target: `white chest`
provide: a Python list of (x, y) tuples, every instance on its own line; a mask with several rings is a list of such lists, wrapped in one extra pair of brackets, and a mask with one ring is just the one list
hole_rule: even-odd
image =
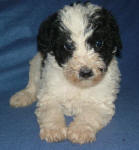
[(97, 104), (102, 104), (106, 103), (111, 105), (116, 98), (116, 95), (118, 91), (119, 85), (119, 70), (116, 63), (115, 62), (110, 66), (108, 71), (103, 80), (97, 85), (93, 87), (83, 89), (74, 85), (68, 81), (67, 80), (64, 76), (62, 69), (56, 65), (54, 67), (54, 62), (52, 63), (47, 63), (43, 73), (42, 86), (40, 97), (44, 96), (45, 95), (49, 96), (51, 100), (54, 100), (61, 104), (62, 107), (65, 114), (70, 115), (76, 114), (80, 111), (81, 105), (88, 104), (92, 105)]

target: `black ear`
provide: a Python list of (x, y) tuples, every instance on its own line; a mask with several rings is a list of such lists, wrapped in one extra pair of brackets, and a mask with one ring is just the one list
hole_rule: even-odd
[(118, 57), (121, 57), (121, 54), (122, 44), (119, 31), (119, 27), (118, 30), (116, 34), (115, 35), (115, 43), (116, 47), (115, 45), (116, 51), (115, 55)]
[(111, 13), (112, 12), (107, 11), (108, 15), (109, 15), (108, 19), (110, 24), (111, 31), (113, 38), (115, 48), (116, 52), (115, 51), (115, 56), (120, 57), (121, 55), (122, 43), (120, 35), (119, 27), (114, 17)]
[(104, 8), (96, 10), (96, 12), (90, 17), (95, 19), (92, 20), (95, 20), (91, 23), (93, 23), (93, 28), (97, 29), (101, 29), (105, 32), (106, 32), (108, 37), (113, 41), (113, 45), (115, 53), (115, 55), (119, 57), (121, 53), (122, 45), (121, 39), (120, 36), (119, 28), (117, 23), (114, 17), (111, 13), (111, 12), (107, 10)]
[(115, 51), (115, 56), (120, 57), (121, 55), (122, 44), (120, 34), (119, 27), (114, 17), (111, 13), (110, 11), (105, 10), (106, 12), (105, 13), (107, 14), (107, 18), (106, 16), (109, 26), (110, 24), (111, 35), (114, 42), (114, 48), (116, 52)]
[(48, 19), (41, 23), (39, 30), (39, 32), (37, 37), (38, 51), (43, 55), (41, 56), (46, 57), (48, 53), (52, 53), (54, 42), (54, 37), (57, 33), (56, 34), (58, 26), (57, 23), (58, 25), (58, 14), (56, 13), (54, 14), (53, 15), (48, 17)]

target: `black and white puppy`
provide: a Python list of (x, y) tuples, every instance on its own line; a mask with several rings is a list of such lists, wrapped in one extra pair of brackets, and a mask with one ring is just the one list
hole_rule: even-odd
[[(122, 47), (118, 27), (115, 20), (109, 11), (99, 6), (88, 3), (77, 3), (65, 7), (54, 14), (41, 24), (38, 36), (38, 54), (34, 57), (30, 63), (29, 83), (26, 88), (14, 95), (10, 100), (10, 104), (15, 107), (20, 107), (29, 105), (37, 99), (38, 101), (35, 113), (40, 127), (40, 135), (41, 139), (44, 139), (49, 142), (54, 142), (68, 139), (73, 142), (81, 144), (94, 141), (98, 131), (108, 124), (114, 114), (115, 110), (114, 102), (116, 98), (119, 89), (120, 73), (116, 58), (120, 54), (120, 50)], [(74, 116), (74, 120), (67, 128), (65, 121), (64, 115)]]

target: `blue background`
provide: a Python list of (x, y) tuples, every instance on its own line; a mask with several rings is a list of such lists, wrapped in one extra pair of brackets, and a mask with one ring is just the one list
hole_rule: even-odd
[[(73, 144), (69, 141), (65, 141), (58, 143), (54, 143), (50, 144), (40, 140), (39, 135), (39, 127), (34, 114), (35, 104), (26, 108), (14, 109), (9, 106), (9, 97), (19, 90), (25, 87), (28, 81), (29, 61), (35, 54), (37, 50), (36, 45), (36, 35), (40, 24), (46, 17), (65, 5), (76, 1), (70, 0), (19, 0), (0, 0), (0, 150), (59, 150), (85, 150), (89, 149), (98, 150), (139, 150), (139, 76), (139, 0), (92, 0), (92, 3), (99, 4), (112, 11), (113, 15), (115, 16), (120, 27), (121, 36), (123, 44), (122, 57), (119, 61), (119, 64), (122, 75), (121, 90), (116, 103), (116, 114), (110, 124), (98, 133), (96, 142), (89, 144), (85, 144), (81, 146), (77, 144)], [(67, 118), (68, 122), (70, 122), (72, 118)]]

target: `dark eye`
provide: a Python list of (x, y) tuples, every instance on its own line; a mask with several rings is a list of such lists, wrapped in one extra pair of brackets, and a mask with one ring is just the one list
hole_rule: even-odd
[(101, 40), (97, 40), (99, 41), (96, 41), (95, 45), (97, 48), (101, 48), (103, 46), (104, 42)]
[(64, 45), (64, 49), (67, 51), (73, 51), (75, 48), (73, 44), (71, 43), (65, 43)]

